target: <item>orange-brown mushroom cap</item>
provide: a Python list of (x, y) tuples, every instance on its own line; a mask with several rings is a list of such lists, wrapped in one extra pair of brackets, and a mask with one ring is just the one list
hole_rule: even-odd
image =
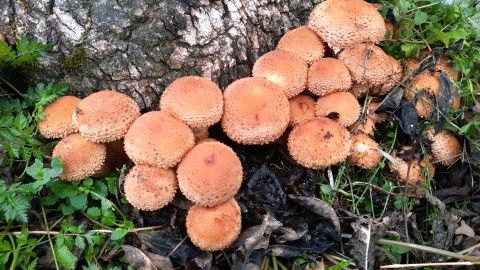
[(446, 166), (450, 166), (456, 161), (461, 158), (462, 150), (462, 146), (456, 137), (450, 132), (446, 130), (443, 130), (436, 134), (434, 134), (434, 130), (432, 129), (428, 131), (427, 130), (429, 139), (432, 141), (431, 145), (432, 153), (436, 160), (442, 164)]
[(340, 60), (333, 58), (322, 58), (312, 64), (308, 71), (308, 90), (314, 94), (318, 96), (323, 96), (334, 92), (343, 91), (347, 91), (351, 87), (352, 83), (350, 72)]
[(294, 53), (283, 50), (275, 50), (267, 53), (260, 57), (255, 63), (252, 70), (253, 77), (265, 78), (274, 83), (283, 91), (287, 98), (294, 97), (306, 89), (308, 66), (306, 61)]
[(326, 42), (332, 47), (340, 49), (350, 47), (362, 42), (370, 42), (377, 43), (384, 39), (386, 31), (384, 19), (378, 11), (368, 3), (362, 0), (327, 0), (318, 4), (311, 13), (308, 19), (308, 27), (320, 36)]
[(290, 121), (289, 125), (293, 127), (307, 120), (315, 118), (315, 100), (307, 95), (299, 95), (290, 99), (289, 98), (290, 116)]
[(108, 142), (117, 140), (123, 137), (132, 123), (140, 116), (140, 110), (137, 103), (133, 99), (122, 93), (114, 91), (105, 90), (91, 94), (78, 103), (72, 118), (74, 125), (78, 126), (80, 134), (90, 141), (95, 142)]
[(160, 105), (160, 110), (168, 113), (181, 120), (191, 127), (208, 127), (220, 121), (223, 113), (223, 96), (219, 87), (209, 79), (198, 76), (187, 76), (176, 79), (169, 85), (161, 96)]
[(125, 149), (126, 153), (135, 164), (142, 164), (166, 168), (174, 167), (181, 159), (194, 145), (194, 137), (193, 133), (189, 127), (181, 121), (166, 113), (157, 111), (153, 111), (142, 115), (132, 124), (124, 138)]
[(44, 110), (45, 114), (46, 114), (45, 118), (38, 123), (39, 131), (44, 137), (49, 138), (59, 138), (67, 136), (69, 134), (78, 132), (78, 128), (73, 124), (72, 119), (72, 115), (77, 105), (82, 99), (72, 96), (64, 96), (53, 102), (47, 106)]
[(277, 49), (289, 51), (294, 53), (298, 55), (303, 59), (310, 65), (317, 60), (323, 57), (325, 52), (325, 48), (323, 42), (319, 36), (314, 32), (309, 29), (305, 26), (301, 26), (289, 31), (280, 39), (278, 44)]
[[(420, 159), (416, 159), (414, 154), (412, 160), (408, 161), (408, 158), (411, 156), (410, 151), (412, 151), (412, 148), (408, 146), (404, 146), (403, 148), (398, 151), (393, 151), (393, 156), (397, 163), (396, 165), (390, 161), (388, 165), (391, 170), (397, 173), (398, 177), (400, 181), (405, 182), (408, 180), (408, 184), (413, 185), (420, 183), (425, 183), (427, 176), (431, 178), (433, 177), (435, 170), (434, 166), (431, 163), (431, 156), (425, 156)], [(403, 159), (407, 159), (407, 162)], [(428, 161), (428, 167), (426, 166)]]
[(415, 106), (420, 117), (430, 117), (434, 110), (433, 99), (429, 96), (434, 96), (438, 100), (440, 93), (440, 82), (439, 78), (428, 73), (422, 73), (414, 79), (413, 84), (410, 88), (405, 90), (404, 95), (408, 100), (414, 100), (420, 91), (424, 90), (423, 95), (422, 95), (416, 99)]
[(205, 207), (198, 205), (194, 205), (189, 210), (186, 219), (187, 234), (194, 245), (205, 251), (216, 251), (224, 249), (230, 246), (237, 238), (240, 233), (241, 227), (241, 214), (239, 204), (233, 199), (232, 199), (224, 203), (213, 207)]
[(64, 166), (63, 172), (59, 176), (61, 179), (70, 181), (81, 180), (94, 175), (98, 171), (101, 169), (105, 161), (106, 155), (106, 146), (103, 144), (87, 141), (84, 137), (77, 133), (71, 134), (62, 139), (55, 147), (52, 154), (52, 157), (60, 157)]
[(328, 117), (335, 120), (342, 126), (346, 127), (352, 124), (358, 120), (361, 111), (361, 107), (357, 100), (351, 93), (347, 92), (335, 92), (318, 98), (315, 109), (317, 117)]
[(348, 156), (347, 160), (352, 163), (360, 167), (367, 169), (371, 169), (378, 165), (381, 159), (382, 155), (376, 150), (371, 148), (380, 149), (380, 147), (377, 142), (376, 142), (367, 135), (365, 134), (360, 134), (352, 136), (352, 143), (350, 155)]
[(322, 169), (334, 164), (337, 164), (345, 160), (349, 153), (351, 144), (350, 133), (336, 122), (328, 118), (320, 117), (302, 123), (296, 126), (290, 133), (288, 140), (288, 146), (289, 152), (293, 159), (303, 166), (315, 169)]
[(172, 169), (164, 169), (147, 165), (135, 165), (126, 176), (124, 186), (125, 196), (129, 203), (140, 210), (154, 211), (162, 208), (172, 201), (175, 195), (177, 187), (177, 182), (175, 174)]
[(281, 136), (288, 126), (290, 115), (288, 100), (280, 88), (273, 83), (263, 78), (248, 77), (236, 81), (229, 85), (224, 92), (224, 114), (221, 123), (223, 129), (229, 138), (239, 143), (246, 144), (265, 144), (273, 141)]
[(187, 198), (196, 204), (204, 206), (214, 206), (223, 203), (232, 198), (238, 191), (241, 185), (243, 177), (243, 172), (241, 162), (233, 150), (229, 147), (219, 142), (205, 142), (195, 146), (182, 160), (178, 165), (177, 174), (180, 189)]

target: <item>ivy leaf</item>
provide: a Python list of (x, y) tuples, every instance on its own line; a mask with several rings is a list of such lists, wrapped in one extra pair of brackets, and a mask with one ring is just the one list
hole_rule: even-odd
[(420, 10), (418, 10), (415, 12), (415, 16), (414, 19), (415, 25), (420, 25), (426, 22), (428, 18), (428, 14)]
[(55, 256), (57, 259), (58, 263), (68, 269), (74, 268), (76, 263), (77, 258), (76, 257), (65, 245), (60, 246), (56, 245), (54, 249)]

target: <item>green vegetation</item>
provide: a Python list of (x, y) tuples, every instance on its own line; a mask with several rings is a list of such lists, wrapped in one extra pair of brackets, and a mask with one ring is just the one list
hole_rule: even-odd
[(84, 48), (82, 47), (81, 47), (72, 54), (70, 58), (65, 60), (61, 65), (61, 66), (66, 72), (72, 71), (79, 68), (83, 66), (87, 63), (87, 56)]

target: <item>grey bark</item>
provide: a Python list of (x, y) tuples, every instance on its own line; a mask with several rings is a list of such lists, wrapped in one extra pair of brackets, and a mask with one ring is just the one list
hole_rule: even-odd
[[(176, 78), (187, 75), (199, 75), (212, 79), (223, 89), (235, 79), (249, 76), (253, 64), (258, 57), (274, 48), (282, 35), (287, 31), (305, 23), (309, 13), (319, 0), (224, 0), (218, 1), (196, 0), (9, 0), (1, 0), (0, 5), (0, 28), (9, 43), (14, 43), (22, 36), (53, 44), (53, 51), (40, 59), (40, 69), (35, 73), (34, 80), (41, 81), (63, 83), (68, 85), (72, 94), (82, 97), (103, 89), (113, 89), (134, 97), (143, 109), (157, 109), (160, 95), (164, 88)], [(70, 68), (64, 63), (70, 63), (73, 56), (80, 58), (76, 68)], [(84, 57), (79, 57), (84, 52)]]

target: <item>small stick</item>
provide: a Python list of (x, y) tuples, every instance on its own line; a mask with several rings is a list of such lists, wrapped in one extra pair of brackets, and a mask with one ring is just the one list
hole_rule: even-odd
[(432, 267), (451, 266), (467, 266), (480, 265), (480, 262), (445, 262), (443, 263), (427, 263), (407, 264), (396, 264), (390, 265), (380, 266), (380, 269), (388, 269), (407, 268), (428, 267)]

